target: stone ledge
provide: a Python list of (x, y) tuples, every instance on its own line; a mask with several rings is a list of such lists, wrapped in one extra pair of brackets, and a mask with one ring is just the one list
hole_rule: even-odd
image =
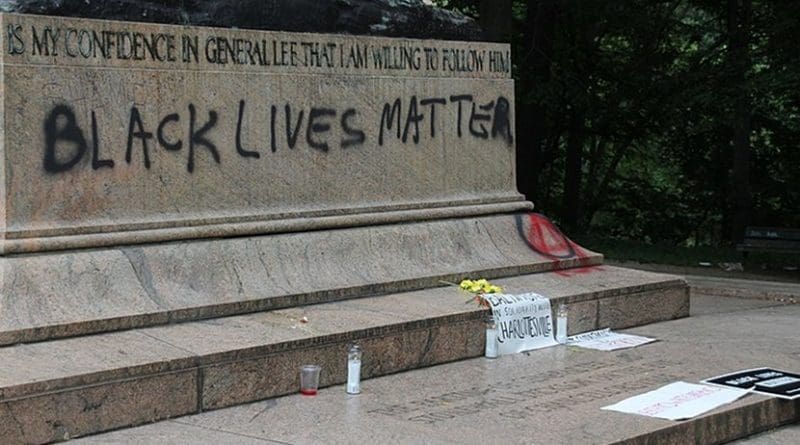
[(50, 231), (6, 232), (6, 239), (0, 239), (0, 255), (10, 255), (53, 251), (57, 251), (168, 242), (172, 241), (277, 234), (388, 224), (394, 224), (463, 217), (474, 217), (502, 213), (510, 213), (532, 210), (533, 205), (529, 202), (509, 196), (506, 202), (467, 202), (462, 205), (442, 205), (435, 203), (427, 207), (422, 205), (402, 206), (392, 209), (387, 207), (354, 209), (350, 211), (340, 210), (310, 212), (276, 216), (270, 215), (236, 218), (219, 218), (219, 224), (206, 221), (170, 221), (154, 224), (97, 227), (83, 226), (73, 230), (55, 229)]

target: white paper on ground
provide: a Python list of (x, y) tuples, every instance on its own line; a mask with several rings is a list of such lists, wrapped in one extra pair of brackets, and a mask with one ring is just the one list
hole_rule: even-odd
[(680, 381), (672, 383), (650, 392), (629, 398), (615, 404), (605, 407), (601, 409), (635, 414), (672, 420), (681, 420), (691, 418), (738, 399), (749, 393), (745, 390), (734, 389), (688, 383)]
[(634, 347), (653, 342), (658, 340), (653, 338), (613, 332), (608, 328), (600, 330), (584, 333), (569, 337), (567, 341), (567, 345), (605, 351), (610, 351)]

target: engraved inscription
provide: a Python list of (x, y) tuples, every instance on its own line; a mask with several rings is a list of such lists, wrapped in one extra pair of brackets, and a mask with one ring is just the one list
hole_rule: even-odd
[(639, 360), (631, 363), (612, 364), (596, 362), (575, 365), (563, 370), (553, 370), (535, 375), (500, 379), (491, 383), (437, 394), (403, 403), (383, 406), (369, 410), (370, 414), (382, 415), (409, 422), (432, 425), (454, 419), (489, 413), (499, 417), (515, 419), (529, 419), (600, 400), (611, 399), (618, 395), (658, 386), (679, 377), (664, 371), (679, 364), (663, 360), (648, 361)]

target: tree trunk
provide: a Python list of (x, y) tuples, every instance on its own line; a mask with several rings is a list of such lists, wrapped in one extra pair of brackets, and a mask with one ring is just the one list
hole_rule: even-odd
[[(541, 173), (549, 161), (547, 150), (552, 138), (558, 138), (557, 134), (547, 134), (546, 110), (544, 105), (523, 100), (526, 95), (518, 95), (517, 106), (517, 181), (518, 189), (530, 200), (536, 202), (540, 196), (538, 188)], [(529, 67), (518, 74), (516, 91), (526, 91), (538, 87), (549, 79), (551, 66), (550, 60), (552, 35), (556, 12), (555, 0), (531, 0), (529, 4), (521, 44), (513, 49), (518, 65)]]
[(581, 206), (581, 186), (583, 177), (582, 173), (584, 141), (583, 120), (583, 114), (573, 110), (574, 114), (571, 119), (571, 123), (567, 140), (567, 148), (565, 164), (563, 200), (562, 207), (562, 224), (565, 229), (569, 231), (580, 231)]
[(729, 201), (732, 212), (730, 240), (735, 243), (742, 239), (746, 227), (750, 222), (753, 202), (750, 179), (751, 148), (750, 144), (751, 122), (752, 121), (750, 91), (747, 81), (746, 74), (752, 63), (749, 49), (752, 13), (752, 0), (728, 0), (728, 31), (729, 35), (728, 56), (729, 69), (731, 69), (736, 93), (734, 97), (731, 122), (732, 132), (733, 163), (730, 178), (731, 183)]

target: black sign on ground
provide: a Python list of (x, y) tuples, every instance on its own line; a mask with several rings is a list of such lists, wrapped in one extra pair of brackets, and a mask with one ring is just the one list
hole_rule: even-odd
[(791, 373), (770, 368), (757, 368), (755, 369), (745, 370), (710, 378), (702, 381), (702, 383), (748, 390), (760, 394), (792, 400), (800, 398), (800, 374)]

